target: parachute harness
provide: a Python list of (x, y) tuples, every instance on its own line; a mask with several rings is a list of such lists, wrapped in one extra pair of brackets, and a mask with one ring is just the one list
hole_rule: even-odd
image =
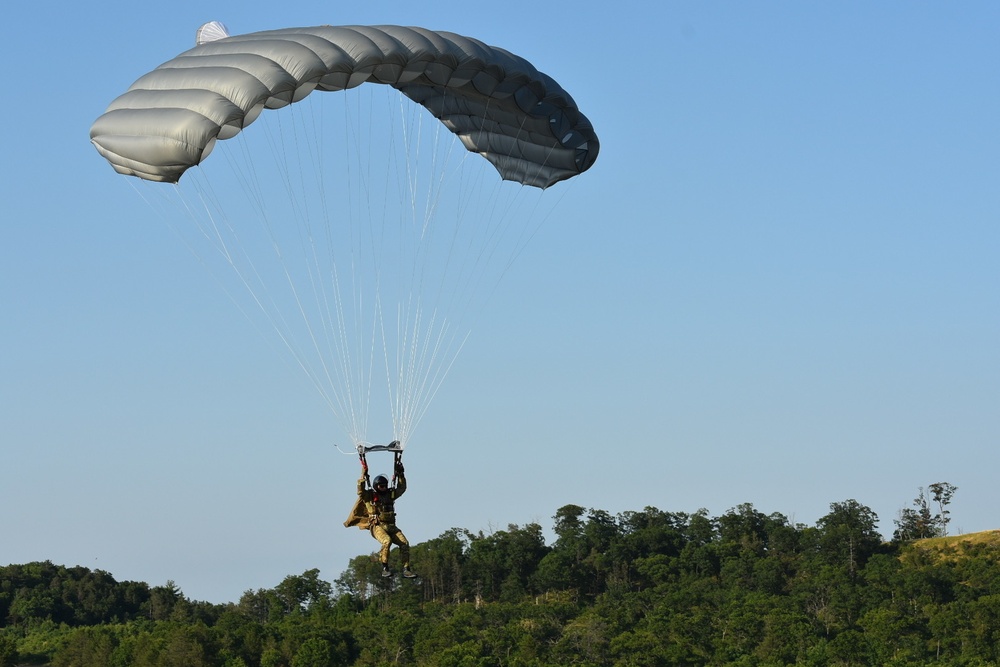
[(394, 455), (393, 473), (390, 484), (390, 491), (396, 487), (397, 472), (402, 469), (402, 445), (398, 440), (392, 442), (388, 445), (358, 445), (357, 449), (363, 472), (366, 487), (372, 489), (372, 502), (377, 510), (369, 515), (369, 521), (372, 528), (380, 523), (380, 516), (382, 512), (378, 491), (372, 486), (366, 456), (369, 451), (391, 451)]

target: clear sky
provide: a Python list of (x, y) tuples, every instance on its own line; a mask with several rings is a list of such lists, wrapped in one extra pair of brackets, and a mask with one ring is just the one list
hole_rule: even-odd
[(6, 3), (2, 11), (9, 88), (0, 115), (6, 128), (0, 188), (0, 461), (0, 564), (44, 560), (107, 570), (117, 578), (176, 584), (190, 598), (222, 603), (316, 566), (330, 582), (374, 543), (365, 533), (340, 527), (353, 500), (357, 461), (336, 451), (329, 412), (300, 371), (248, 322), (143, 202), (88, 144), (89, 124), (140, 75), (192, 45), (196, 27), (220, 19), (235, 33), (298, 25), (395, 23), (466, 33), (526, 57), (570, 90), (602, 138), (602, 155), (579, 180), (503, 282), (406, 452), (410, 492), (400, 503), (400, 524), (415, 543), (457, 527), (487, 531), (538, 521), (548, 531), (556, 509), (570, 503), (615, 513), (647, 507), (718, 515), (743, 502), (811, 525), (836, 502), (854, 498), (877, 512), (884, 535), (921, 487), (943, 480), (955, 485), (951, 532), (999, 529), (1000, 386), (1000, 8), (993, 2), (792, 3), (680, 2), (550, 3), (350, 3), (110, 2), (101, 5)]

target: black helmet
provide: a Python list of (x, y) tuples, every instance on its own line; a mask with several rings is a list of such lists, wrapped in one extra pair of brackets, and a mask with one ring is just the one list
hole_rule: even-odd
[(385, 475), (381, 474), (374, 478), (373, 483), (373, 488), (379, 488), (380, 486), (384, 487), (388, 487), (389, 481)]

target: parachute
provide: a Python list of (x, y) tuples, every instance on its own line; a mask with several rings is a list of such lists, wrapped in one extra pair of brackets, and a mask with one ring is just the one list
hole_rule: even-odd
[(156, 181), (176, 182), (187, 169), (207, 158), (217, 140), (231, 138), (255, 120), (264, 108), (275, 109), (301, 100), (315, 90), (340, 91), (369, 82), (388, 84), (430, 111), (472, 151), (491, 161), (504, 179), (543, 188), (586, 171), (595, 161), (600, 147), (592, 126), (567, 92), (525, 60), (506, 51), (451, 33), (395, 26), (319, 27), (265, 31), (220, 39), (216, 35), (141, 77), (94, 122), (90, 134), (93, 144), (118, 172)]
[[(366, 26), (291, 28), (232, 36), (214, 21), (199, 28), (196, 46), (142, 76), (91, 125), (91, 143), (118, 173), (139, 177), (139, 190), (205, 264), (213, 256), (235, 270), (237, 285), (251, 297), (244, 311), (258, 309), (327, 402), (358, 451), (401, 451), (463, 346), (477, 312), (537, 228), (538, 200), (531, 197), (592, 167), (600, 146), (592, 125), (565, 90), (523, 58), (468, 37), (414, 27)], [(372, 445), (367, 434), (371, 405), (381, 400), (392, 421), (391, 446)], [(336, 101), (336, 119), (311, 107), (317, 97)], [(167, 206), (175, 206), (193, 225), (175, 225)], [(386, 90), (387, 102), (378, 102), (359, 93)], [(270, 173), (264, 171), (267, 153), (275, 159)], [(478, 165), (494, 170), (492, 184)], [(373, 119), (383, 107), (392, 119)], [(335, 95), (311, 96), (313, 91), (340, 91)], [(213, 150), (226, 156), (205, 161)], [(423, 116), (436, 128), (424, 128)]]

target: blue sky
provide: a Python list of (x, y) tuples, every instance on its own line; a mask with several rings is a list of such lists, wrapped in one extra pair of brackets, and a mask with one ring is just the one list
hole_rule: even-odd
[(835, 502), (854, 498), (877, 511), (885, 536), (921, 486), (945, 480), (959, 487), (952, 504), (952, 532), (996, 529), (1000, 494), (994, 472), (1000, 456), (1000, 79), (997, 75), (1000, 11), (994, 3), (841, 3), (824, 7), (794, 3), (604, 3), (572, 13), (565, 4), (517, 2), (427, 8), (408, 3), (282, 3), (262, 8), (234, 2), (104, 3), (99, 18), (91, 7), (19, 3), (2, 9), (5, 25), (17, 25), (1, 46), (13, 86), (0, 113), (7, 128), (0, 192), (4, 243), (0, 245), (0, 449), (4, 516), (0, 563), (40, 560), (105, 569), (119, 579), (176, 583), (189, 597), (222, 603), (317, 566), (330, 581), (375, 544), (365, 533), (340, 527), (352, 501), (357, 460), (336, 451), (328, 410), (299, 370), (247, 321), (143, 202), (88, 144), (89, 125), (137, 77), (191, 45), (198, 24), (218, 18), (235, 33), (298, 25), (397, 23), (466, 33), (526, 57), (565, 86), (594, 124), (603, 144), (598, 163), (572, 186), (495, 295), (405, 455), (411, 489), (400, 505), (400, 523), (413, 543), (436, 537), (451, 527), (488, 531), (535, 521), (549, 529), (554, 511), (568, 502), (614, 513), (646, 507), (718, 515), (743, 502), (811, 524)]

